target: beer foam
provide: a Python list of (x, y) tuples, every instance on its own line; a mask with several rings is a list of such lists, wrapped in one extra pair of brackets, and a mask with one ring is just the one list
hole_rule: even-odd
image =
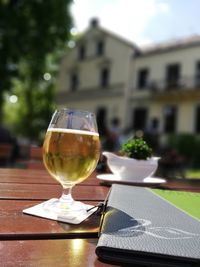
[(81, 134), (90, 135), (99, 136), (99, 133), (90, 131), (82, 130), (73, 129), (57, 128), (48, 128), (47, 132), (57, 132), (70, 133)]

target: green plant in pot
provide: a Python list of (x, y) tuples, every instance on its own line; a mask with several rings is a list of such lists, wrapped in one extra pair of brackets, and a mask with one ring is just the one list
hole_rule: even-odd
[(152, 148), (141, 138), (136, 137), (129, 140), (121, 146), (120, 156), (110, 152), (103, 152), (103, 155), (106, 156), (108, 165), (111, 171), (117, 176), (121, 179), (130, 180), (142, 180), (152, 175), (156, 171), (158, 164), (158, 157), (152, 157)]
[(144, 138), (131, 138), (133, 139), (129, 139), (126, 143), (122, 144), (121, 151), (124, 155), (130, 158), (132, 158), (140, 160), (146, 160), (152, 156), (152, 148), (142, 139)]

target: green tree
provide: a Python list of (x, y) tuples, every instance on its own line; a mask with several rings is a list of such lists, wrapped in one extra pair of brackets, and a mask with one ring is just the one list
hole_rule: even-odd
[[(21, 61), (19, 69), (20, 74), (24, 73), (24, 79), (20, 79), (16, 78), (12, 79), (12, 94), (6, 93), (4, 95), (6, 101), (4, 102), (3, 109), (5, 116), (5, 123), (9, 126), (10, 130), (19, 136), (27, 137), (33, 141), (39, 141), (42, 139), (44, 132), (47, 128), (52, 113), (55, 108), (54, 101), (55, 96), (54, 79), (52, 78), (48, 80), (44, 79), (37, 83), (33, 83), (29, 78), (29, 74), (28, 73), (29, 69), (24, 62)], [(13, 96), (12, 95), (19, 101), (13, 103)], [(46, 73), (48, 79), (50, 77), (50, 73)]]
[[(48, 66), (49, 60), (51, 57), (51, 62), (55, 63), (58, 58), (58, 54), (65, 49), (67, 40), (69, 39), (69, 30), (72, 24), (69, 8), (72, 0), (50, 0), (46, 1), (40, 0), (0, 0), (0, 78), (0, 119), (4, 92), (11, 91), (18, 95), (20, 108), (13, 118), (18, 116), (15, 121), (18, 126), (18, 131), (27, 136), (34, 139), (37, 137), (34, 121), (45, 121), (49, 115), (52, 109), (52, 103), (54, 98), (53, 89), (54, 86), (52, 82), (44, 81), (43, 77), (44, 73), (51, 71), (51, 74), (54, 78), (55, 70)], [(38, 135), (44, 125), (45, 124), (41, 122), (38, 131)], [(8, 115), (8, 105), (5, 109)], [(40, 109), (37, 105), (41, 105)]]

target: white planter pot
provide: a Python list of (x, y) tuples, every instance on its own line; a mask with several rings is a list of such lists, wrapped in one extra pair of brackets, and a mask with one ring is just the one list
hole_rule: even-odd
[(106, 152), (101, 153), (107, 158), (107, 162), (108, 166), (113, 173), (121, 179), (128, 180), (142, 180), (153, 175), (158, 167), (158, 163), (159, 157), (152, 157), (146, 160), (138, 160), (133, 158), (129, 158), (124, 156), (119, 156), (110, 152)]

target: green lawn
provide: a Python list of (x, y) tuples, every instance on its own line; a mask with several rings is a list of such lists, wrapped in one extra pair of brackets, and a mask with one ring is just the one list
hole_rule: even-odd
[(190, 169), (186, 170), (186, 178), (189, 178), (200, 179), (200, 169)]
[(152, 191), (171, 203), (175, 205), (177, 207), (181, 209), (198, 219), (200, 219), (200, 195), (199, 193), (183, 192), (170, 190), (166, 190), (154, 189)]

